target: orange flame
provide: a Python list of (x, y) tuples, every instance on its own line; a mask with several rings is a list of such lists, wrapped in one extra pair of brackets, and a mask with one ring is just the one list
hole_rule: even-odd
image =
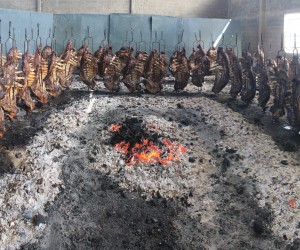
[(136, 143), (129, 151), (129, 143), (121, 142), (115, 145), (115, 147), (119, 152), (127, 155), (127, 160), (126, 158), (127, 165), (131, 165), (135, 164), (142, 163), (154, 164), (159, 163), (164, 166), (168, 165), (171, 162), (179, 160), (181, 155), (186, 152), (186, 148), (181, 144), (173, 143), (169, 140), (165, 138), (161, 141), (163, 145), (160, 149), (159, 146), (153, 145), (153, 142), (146, 139), (142, 139), (140, 143)]

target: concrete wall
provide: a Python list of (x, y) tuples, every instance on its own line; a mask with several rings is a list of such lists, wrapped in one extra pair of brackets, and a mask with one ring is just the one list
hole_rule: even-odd
[(79, 0), (42, 0), (42, 11), (52, 13), (70, 13), (68, 14), (74, 13), (79, 14), (86, 13), (99, 14), (122, 13), (129, 13), (130, 9), (130, 0), (85, 0), (87, 1)]
[(255, 51), (258, 39), (259, 29), (259, 0), (253, 0), (249, 1), (245, 0), (231, 0), (229, 7), (229, 18), (236, 20), (241, 20), (242, 50), (247, 50), (248, 45), (250, 42), (250, 51)]
[[(277, 1), (269, 0), (265, 0), (266, 2), (266, 11), (265, 24), (264, 31), (266, 35), (267, 41), (272, 43), (272, 47), (275, 47), (272, 51), (272, 55), (275, 55), (280, 48), (281, 37), (280, 37), (284, 30), (284, 14), (298, 12), (300, 12), (300, 1), (298, 0), (289, 0), (288, 4), (283, 1), (275, 0)], [(297, 41), (298, 46), (300, 45), (300, 41)], [(299, 36), (300, 34), (296, 34)]]
[(12, 9), (30, 11), (37, 11), (38, 6), (37, 5), (38, 1), (36, 0), (0, 0), (0, 8), (7, 9)]
[(188, 17), (215, 18), (227, 18), (228, 10), (228, 0), (191, 0), (187, 1), (179, 0), (163, 0), (165, 1), (157, 0), (89, 0), (85, 1), (81, 0), (0, 0), (0, 8), (4, 8), (13, 9), (34, 11), (38, 9), (38, 2), (41, 2), (41, 11), (45, 12), (54, 13), (78, 14), (85, 13), (103, 14), (118, 13), (146, 14)]
[(186, 1), (180, 0), (163, 0), (165, 1), (158, 0), (132, 0), (132, 13), (145, 14), (165, 15), (172, 16), (196, 17), (207, 18), (227, 18), (228, 10), (228, 0), (190, 0)]
[[(277, 0), (254, 0), (250, 1), (246, 0), (231, 0), (229, 4), (229, 18), (240, 20), (242, 28), (243, 49), (246, 50), (249, 41), (251, 44), (251, 50), (255, 52), (257, 42), (260, 38), (260, 34), (262, 33), (266, 53), (268, 53), (270, 45), (271, 43), (271, 51), (270, 55), (274, 58), (281, 46), (281, 35), (284, 31), (284, 14), (298, 12), (300, 12), (300, 0), (294, 0), (285, 1)], [(300, 40), (296, 43), (300, 46)]]

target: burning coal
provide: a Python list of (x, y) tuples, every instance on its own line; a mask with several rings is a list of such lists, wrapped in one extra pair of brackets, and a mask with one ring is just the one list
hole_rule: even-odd
[(164, 166), (170, 165), (171, 163), (179, 160), (182, 155), (186, 152), (186, 148), (174, 140), (165, 137), (157, 132), (158, 128), (156, 126), (146, 125), (143, 121), (136, 118), (126, 118), (125, 121), (118, 124), (112, 124), (110, 128), (112, 134), (110, 142), (114, 148), (124, 155), (126, 164), (130, 166), (132, 165), (145, 164), (158, 164)]

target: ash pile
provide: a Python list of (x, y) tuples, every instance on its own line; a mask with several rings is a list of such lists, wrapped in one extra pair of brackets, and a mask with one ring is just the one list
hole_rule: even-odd
[[(1, 209), (1, 240), (5, 248), (18, 248), (25, 243), (38, 241), (49, 228), (46, 223), (48, 214), (44, 209), (46, 204), (51, 207), (60, 194), (66, 194), (66, 199), (73, 200), (63, 191), (67, 188), (80, 196), (79, 190), (65, 187), (66, 169), (72, 173), (72, 165), (81, 174), (89, 170), (106, 177), (122, 190), (136, 192), (147, 201), (158, 199), (177, 201), (184, 209), (173, 221), (173, 226), (178, 236), (178, 245), (193, 249), (216, 247), (240, 248), (245, 247), (268, 248), (294, 244), (298, 240), (299, 216), (299, 152), (296, 147), (290, 152), (282, 151), (270, 135), (266, 134), (262, 128), (250, 122), (243, 115), (204, 94), (211, 93), (232, 97), (235, 103), (239, 94), (246, 110), (255, 101), (257, 81), (265, 80), (263, 70), (256, 76), (252, 68), (254, 59), (250, 53), (244, 53), (240, 65), (231, 51), (213, 47), (207, 52), (199, 45), (188, 61), (184, 48), (179, 48), (172, 56), (169, 66), (174, 86), (164, 84), (168, 64), (163, 51), (153, 50), (149, 56), (139, 51), (135, 58), (131, 47), (123, 47), (115, 55), (109, 47), (100, 47), (97, 53), (93, 54), (85, 43), (77, 52), (70, 42), (58, 60), (49, 46), (42, 54), (41, 46), (37, 48), (34, 58), (39, 64), (33, 63), (33, 56), (24, 57), (22, 76), (14, 70), (19, 57), (16, 48), (12, 48), (5, 60), (1, 105), (2, 109), (2, 134), (5, 138), (6, 119), (14, 120), (17, 116), (19, 104), (29, 113), (34, 112), (34, 108), (47, 103), (49, 95), (58, 98), (61, 92), (79, 91), (85, 95), (60, 109), (50, 110), (50, 115), (46, 117), (42, 128), (22, 150), (23, 156), (14, 172), (5, 172), (1, 177), (0, 205)], [(297, 127), (299, 105), (294, 101), (299, 96), (297, 79), (292, 83), (287, 76), (288, 69), (285, 58), (281, 57), (276, 71), (273, 64), (268, 70), (276, 75), (259, 85), (262, 97), (257, 101), (265, 112), (270, 90), (265, 84), (275, 84), (271, 118), (278, 122), (287, 110), (292, 116), (291, 125)], [(81, 219), (70, 232), (87, 225)], [(262, 51), (256, 54), (256, 67), (261, 61)], [(79, 66), (79, 80), (71, 79)], [(128, 95), (128, 92), (139, 92), (142, 88), (146, 94)], [(86, 95), (87, 86), (95, 91)], [(42, 59), (42, 55), (48, 55), (51, 60)], [(172, 87), (177, 93), (167, 94)], [(63, 215), (67, 217), (70, 211), (63, 211)], [(122, 81), (127, 90), (123, 92)], [(202, 95), (197, 91), (202, 86)], [(284, 88), (287, 82), (291, 88)], [(96, 187), (97, 180), (92, 180)], [(207, 82), (208, 77), (214, 81)], [(235, 234), (235, 238), (228, 236)]]

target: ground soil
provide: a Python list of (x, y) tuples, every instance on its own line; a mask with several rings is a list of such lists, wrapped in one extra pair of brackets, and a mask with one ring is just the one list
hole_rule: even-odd
[[(71, 161), (63, 168), (61, 176), (65, 187), (57, 197), (52, 205), (48, 204), (45, 209), (48, 213), (48, 218), (43, 218), (47, 226), (43, 237), (39, 239), (37, 243), (30, 243), (23, 245), (21, 249), (156, 249), (275, 249), (300, 249), (299, 242), (291, 244), (281, 237), (273, 235), (268, 229), (268, 225), (272, 222), (272, 215), (268, 207), (261, 208), (249, 193), (249, 188), (256, 189), (251, 180), (242, 180), (227, 170), (229, 166), (224, 157), (219, 154), (214, 145), (223, 135), (218, 131), (213, 131), (214, 128), (208, 127), (203, 123), (199, 123), (199, 134), (204, 138), (211, 140), (211, 144), (204, 145), (207, 150), (219, 164), (220, 168), (217, 175), (213, 177), (218, 185), (214, 188), (212, 198), (220, 202), (217, 208), (219, 227), (198, 223), (187, 212), (190, 205), (184, 198), (167, 200), (158, 196), (147, 202), (138, 191), (130, 192), (122, 189), (109, 177), (98, 171), (84, 168), (84, 162), (80, 160)], [(0, 143), (0, 173), (12, 172), (23, 163), (10, 157), (11, 152), (23, 154), (24, 148), (35, 134), (43, 128), (43, 123), (51, 113), (61, 110), (75, 100), (88, 97), (89, 93), (83, 90), (69, 90), (63, 92), (61, 96), (55, 99), (46, 107), (42, 107), (36, 112), (28, 116), (23, 115), (19, 116), (19, 120), (10, 125), (4, 138)], [(300, 143), (299, 135), (283, 128), (287, 121), (281, 118), (277, 124), (272, 123), (270, 114), (263, 112), (255, 103), (246, 107), (238, 100), (232, 101), (226, 93), (216, 96), (209, 93), (181, 93), (165, 92), (164, 96), (169, 99), (186, 98), (202, 95), (227, 106), (235, 112), (242, 114), (245, 119), (256, 126), (261, 132), (272, 136), (273, 140), (285, 151), (299, 151)], [(132, 107), (126, 110), (127, 114), (134, 115), (137, 111), (148, 114), (160, 112), (168, 119), (172, 119), (183, 125), (190, 122), (190, 117), (197, 114), (197, 110), (181, 107), (179, 103), (175, 112), (171, 110), (150, 110), (144, 105), (140, 107)], [(123, 93), (110, 94), (105, 91), (96, 91), (93, 95), (97, 98), (109, 95), (112, 100), (117, 96), (127, 95)], [(113, 114), (121, 116), (124, 111), (122, 106)], [(233, 203), (240, 209), (235, 210), (231, 207)], [(215, 246), (211, 246), (211, 238), (215, 241)], [(141, 94), (134, 94), (130, 97), (139, 96)], [(228, 151), (227, 158), (233, 153)], [(148, 94), (143, 96), (151, 98)]]

